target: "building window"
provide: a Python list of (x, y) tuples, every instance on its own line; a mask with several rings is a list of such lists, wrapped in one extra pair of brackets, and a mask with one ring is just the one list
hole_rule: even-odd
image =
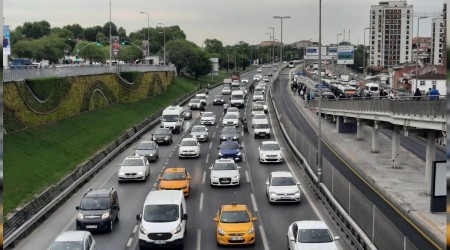
[(432, 80), (432, 85), (436, 85), (437, 83), (438, 82), (434, 80), (433, 82)]
[(420, 83), (420, 86), (425, 86), (425, 81), (422, 80), (418, 83)]

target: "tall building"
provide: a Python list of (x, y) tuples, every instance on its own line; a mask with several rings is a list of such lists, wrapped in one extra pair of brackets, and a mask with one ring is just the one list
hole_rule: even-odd
[(432, 32), (431, 53), (431, 60), (432, 64), (437, 65), (443, 65), (444, 61), (443, 54), (444, 54), (446, 49), (446, 45), (444, 35), (444, 29), (445, 31), (444, 23), (444, 19), (442, 18), (433, 18), (432, 21)]
[(370, 15), (370, 36), (369, 43), (370, 47), (369, 66), (389, 67), (403, 63), (412, 61), (412, 41), (413, 29), (412, 25), (413, 15), (413, 5), (407, 5), (406, 1), (383, 1), (376, 5), (372, 5)]

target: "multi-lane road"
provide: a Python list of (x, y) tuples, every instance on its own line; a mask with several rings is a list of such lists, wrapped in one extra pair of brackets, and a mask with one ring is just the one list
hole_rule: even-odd
[[(301, 183), (304, 182), (299, 172), (299, 168), (291, 161), (287, 146), (282, 137), (277, 124), (270, 118), (273, 136), (270, 140), (277, 140), (284, 149), (285, 161), (281, 164), (259, 164), (258, 147), (264, 139), (254, 139), (250, 127), (250, 134), (243, 134), (242, 126), (239, 127), (240, 135), (240, 142), (243, 147), (243, 161), (239, 162), (241, 179), (241, 185), (237, 187), (227, 187), (215, 188), (210, 186), (209, 182), (210, 166), (218, 157), (219, 135), (222, 128), (221, 121), (223, 114), (223, 106), (212, 106), (212, 100), (213, 96), (220, 93), (221, 88), (217, 88), (210, 91), (206, 111), (213, 111), (220, 120), (215, 125), (209, 126), (210, 141), (201, 143), (201, 153), (199, 158), (191, 159), (179, 159), (177, 144), (182, 138), (189, 135), (188, 131), (191, 126), (199, 124), (200, 116), (199, 111), (194, 111), (192, 120), (186, 121), (183, 133), (174, 135), (174, 144), (160, 147), (160, 156), (157, 162), (151, 164), (151, 172), (150, 177), (146, 182), (128, 183), (118, 184), (117, 179), (118, 166), (125, 157), (133, 154), (133, 147), (137, 146), (138, 141), (125, 150), (113, 160), (81, 189), (70, 198), (45, 221), (28, 236), (16, 245), (17, 249), (47, 249), (56, 236), (62, 231), (75, 230), (75, 221), (77, 213), (75, 208), (79, 203), (84, 193), (89, 187), (96, 188), (105, 188), (114, 187), (118, 192), (121, 210), (120, 221), (115, 224), (114, 231), (110, 233), (94, 233), (98, 249), (138, 249), (137, 235), (139, 230), (136, 215), (141, 213), (144, 201), (149, 191), (157, 189), (158, 182), (157, 177), (167, 167), (186, 167), (191, 176), (191, 195), (186, 199), (188, 216), (187, 228), (188, 232), (185, 239), (185, 249), (218, 249), (216, 242), (216, 225), (213, 219), (221, 205), (236, 202), (246, 204), (257, 218), (256, 225), (257, 240), (254, 249), (286, 249), (287, 245), (286, 235), (288, 226), (294, 221), (301, 220), (320, 219), (325, 221), (332, 230), (334, 235), (340, 235), (326, 215), (321, 205), (305, 184), (302, 188), (302, 199), (300, 204), (283, 204), (277, 205), (269, 204), (265, 191), (265, 183), (271, 171), (291, 171)], [(252, 103), (249, 95), (246, 105), (246, 109), (241, 109), (241, 116), (245, 115), (249, 123), (251, 119), (250, 108)], [(343, 250), (351, 248), (342, 238), (338, 243)], [(256, 72), (252, 71), (241, 76), (251, 79)], [(150, 138), (152, 131), (148, 131), (140, 140)], [(269, 105), (269, 115), (273, 116), (273, 111)], [(268, 69), (264, 69), (263, 74), (267, 73)]]

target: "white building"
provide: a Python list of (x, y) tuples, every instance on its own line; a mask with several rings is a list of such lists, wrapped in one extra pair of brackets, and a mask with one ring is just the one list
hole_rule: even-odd
[(432, 20), (432, 32), (431, 53), (431, 63), (435, 65), (443, 65), (443, 55), (445, 52), (445, 46), (446, 46), (445, 42), (444, 33), (445, 27), (443, 18), (435, 18), (433, 19)]
[(417, 81), (417, 85), (414, 78), (411, 79), (412, 83), (412, 87), (411, 90), (413, 95), (417, 87), (419, 89), (423, 95), (429, 91), (432, 87), (432, 86), (436, 85), (436, 89), (438, 90), (441, 95), (445, 95), (447, 93), (447, 89), (446, 82), (447, 76), (443, 74), (433, 73), (435, 72), (430, 72), (430, 73), (419, 75)]
[(412, 61), (412, 57), (413, 13), (413, 5), (407, 5), (406, 1), (383, 1), (376, 5), (371, 5), (370, 24), (370, 37), (369, 42), (370, 48), (369, 64), (370, 66), (391, 67), (403, 63)]

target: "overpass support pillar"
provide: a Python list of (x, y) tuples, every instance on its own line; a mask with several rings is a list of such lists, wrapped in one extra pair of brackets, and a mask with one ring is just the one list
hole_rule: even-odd
[(399, 154), (400, 138), (400, 127), (396, 125), (394, 125), (394, 129), (392, 139), (392, 168), (397, 168), (399, 164), (397, 162)]
[(379, 121), (374, 121), (372, 129), (372, 145), (371, 152), (374, 153), (379, 153)]
[(427, 195), (431, 195), (431, 188), (432, 170), (432, 166), (433, 162), (435, 159), (435, 151), (436, 147), (435, 142), (436, 136), (435, 131), (431, 130), (427, 130), (427, 137), (426, 156), (426, 160), (425, 165), (426, 169), (425, 178), (426, 187), (425, 191)]
[(363, 140), (363, 124), (362, 119), (357, 119), (357, 139), (358, 141)]

